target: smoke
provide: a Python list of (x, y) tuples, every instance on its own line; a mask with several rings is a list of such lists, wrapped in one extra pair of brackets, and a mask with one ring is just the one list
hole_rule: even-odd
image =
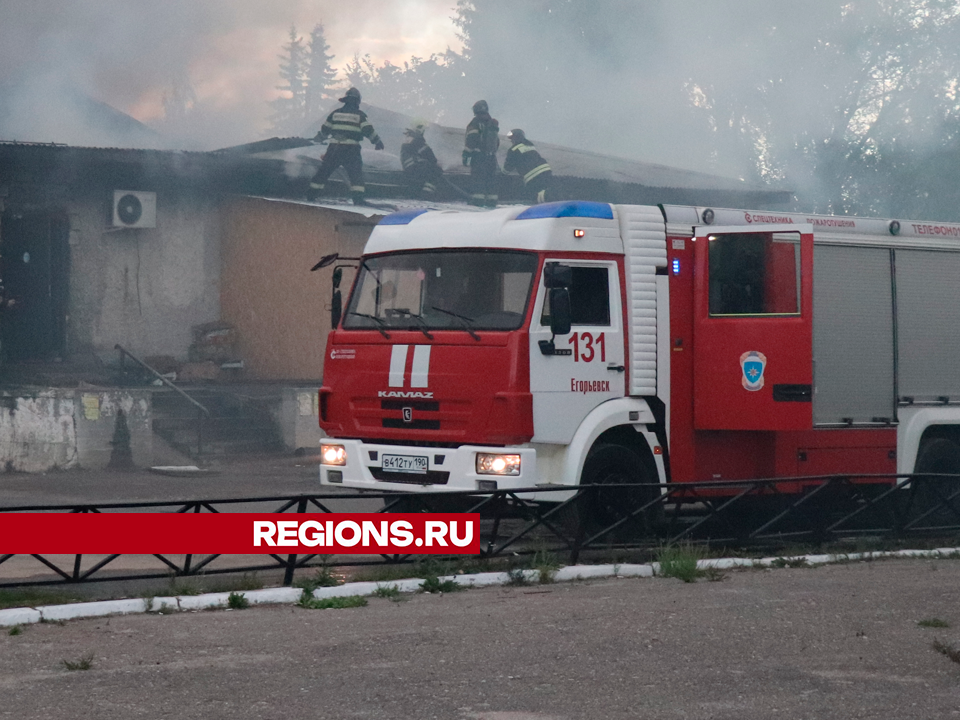
[[(102, 127), (84, 127), (89, 119), (83, 96), (104, 102), (161, 131), (165, 143), (175, 146), (214, 148), (258, 139), (268, 114), (267, 102), (276, 96), (278, 54), (292, 24), (305, 36), (316, 23), (323, 23), (339, 65), (358, 52), (369, 52), (377, 60), (401, 61), (410, 55), (444, 51), (450, 42), (457, 43), (450, 21), (455, 0), (407, 0), (395, 3), (355, 0), (347, 4), (325, 0), (202, 0), (3, 0), (0, 4), (0, 139), (11, 139), (14, 130), (20, 140), (101, 143), (111, 134)], [(159, 141), (141, 141), (138, 146), (153, 146)], [(130, 139), (128, 133), (115, 139), (117, 143)]]

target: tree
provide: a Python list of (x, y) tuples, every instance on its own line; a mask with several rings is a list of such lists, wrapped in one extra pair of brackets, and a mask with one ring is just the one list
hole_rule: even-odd
[(281, 61), (279, 73), (283, 84), (276, 87), (282, 94), (269, 103), (274, 111), (270, 119), (271, 124), (270, 133), (285, 136), (295, 136), (301, 132), (305, 124), (305, 111), (307, 60), (303, 39), (297, 35), (296, 26), (291, 26), (287, 42), (283, 47), (283, 54), (279, 56)]
[(312, 30), (306, 52), (305, 89), (304, 98), (304, 118), (307, 124), (315, 122), (323, 109), (324, 99), (329, 97), (330, 91), (335, 83), (336, 72), (331, 63), (335, 56), (327, 52), (331, 49), (325, 39), (323, 24), (316, 24)]

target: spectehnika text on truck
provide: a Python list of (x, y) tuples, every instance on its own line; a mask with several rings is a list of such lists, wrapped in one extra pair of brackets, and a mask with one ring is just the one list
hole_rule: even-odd
[(607, 482), (665, 483), (785, 477), (780, 492), (803, 492), (805, 483), (793, 478), (831, 474), (960, 473), (960, 225), (691, 207), (562, 202), (481, 212), (405, 211), (384, 217), (369, 238), (349, 299), (327, 342), (320, 411), (323, 440), (320, 474), (322, 484), (381, 491), (425, 492), (569, 486)]

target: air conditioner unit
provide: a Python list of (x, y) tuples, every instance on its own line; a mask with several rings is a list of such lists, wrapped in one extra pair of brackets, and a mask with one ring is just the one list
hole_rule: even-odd
[(121, 228), (156, 228), (156, 192), (115, 190), (113, 200), (113, 226)]

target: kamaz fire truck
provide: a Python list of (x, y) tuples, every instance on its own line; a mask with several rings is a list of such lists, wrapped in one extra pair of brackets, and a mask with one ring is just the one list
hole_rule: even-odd
[[(320, 424), (324, 432), (320, 482), (359, 489), (408, 492), (552, 487), (605, 482), (667, 483), (848, 474), (960, 472), (960, 225), (693, 207), (562, 202), (481, 212), (408, 210), (385, 216), (369, 239), (349, 298), (327, 341), (324, 380), (320, 395)], [(781, 490), (801, 492), (804, 482), (786, 479)]]

